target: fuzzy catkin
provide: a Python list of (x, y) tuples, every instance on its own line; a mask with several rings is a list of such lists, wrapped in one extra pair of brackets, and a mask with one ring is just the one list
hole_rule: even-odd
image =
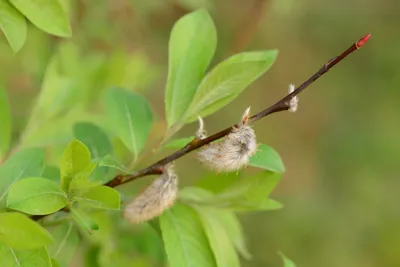
[(178, 189), (178, 178), (171, 166), (165, 168), (164, 173), (160, 175), (160, 177), (156, 179), (140, 194), (129, 202), (125, 208), (123, 214), (126, 219), (131, 223), (140, 223), (154, 218), (160, 215), (173, 204), (176, 198)]
[(198, 152), (198, 157), (201, 162), (205, 163), (205, 165), (211, 169), (219, 172), (224, 171), (229, 172), (238, 170), (247, 165), (250, 157), (256, 153), (257, 149), (256, 136), (254, 130), (247, 124), (249, 116), (250, 108), (248, 108), (242, 117), (241, 121), (238, 126), (233, 128), (232, 131), (219, 142), (213, 143), (206, 146)]

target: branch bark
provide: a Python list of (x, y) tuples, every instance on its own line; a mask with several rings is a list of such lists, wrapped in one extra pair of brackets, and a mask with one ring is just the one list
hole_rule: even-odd
[[(204, 139), (195, 139), (193, 140), (181, 149), (175, 152), (153, 164), (145, 168), (128, 175), (118, 175), (105, 185), (111, 187), (117, 187), (145, 176), (152, 175), (162, 174), (164, 166), (184, 156), (189, 153), (215, 141), (225, 136), (230, 133), (233, 127), (238, 125), (233, 125), (216, 133)], [(287, 95), (274, 104), (254, 115), (250, 119), (250, 123), (253, 123), (267, 116), (281, 111), (285, 111), (289, 109), (289, 102), (291, 99), (299, 94), (320, 77), (330, 70), (333, 67), (340, 62), (350, 54), (363, 46), (367, 42), (370, 37), (370, 33), (353, 44), (338, 56), (330, 60), (325, 64), (315, 73), (292, 92)], [(32, 217), (34, 220), (38, 220), (49, 215), (41, 215)]]

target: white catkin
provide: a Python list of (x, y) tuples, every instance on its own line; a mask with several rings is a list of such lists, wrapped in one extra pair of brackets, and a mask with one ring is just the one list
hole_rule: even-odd
[(172, 166), (167, 166), (163, 174), (162, 174), (156, 179), (140, 194), (129, 202), (125, 208), (123, 214), (127, 221), (137, 224), (154, 218), (162, 214), (167, 209), (172, 206), (177, 196), (178, 188), (178, 178), (173, 170)]
[[(299, 100), (298, 96), (294, 96), (289, 102), (289, 112), (296, 112), (298, 108), (298, 104)], [(294, 84), (290, 84), (289, 87), (289, 94), (293, 92), (295, 90), (295, 86)]]
[(219, 172), (224, 171), (229, 172), (238, 170), (247, 165), (250, 157), (256, 153), (257, 149), (256, 136), (254, 130), (247, 124), (249, 116), (250, 108), (248, 108), (242, 117), (241, 121), (238, 126), (233, 128), (232, 131), (219, 142), (214, 143), (204, 146), (198, 153), (199, 160), (211, 169)]

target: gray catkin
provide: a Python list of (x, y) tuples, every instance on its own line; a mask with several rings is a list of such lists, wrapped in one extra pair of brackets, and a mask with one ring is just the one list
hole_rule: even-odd
[(250, 109), (248, 108), (243, 115), (241, 120), (237, 127), (234, 127), (230, 133), (219, 142), (214, 143), (204, 146), (198, 153), (199, 160), (205, 164), (209, 168), (219, 172), (224, 171), (228, 172), (232, 171), (236, 171), (247, 165), (250, 157), (256, 153), (257, 149), (256, 136), (254, 130), (247, 124), (249, 116)]
[(178, 190), (178, 178), (173, 169), (172, 166), (168, 166), (160, 176), (156, 179), (140, 194), (129, 202), (125, 208), (123, 214), (125, 218), (128, 222), (137, 224), (154, 218), (160, 215), (173, 204), (176, 198)]

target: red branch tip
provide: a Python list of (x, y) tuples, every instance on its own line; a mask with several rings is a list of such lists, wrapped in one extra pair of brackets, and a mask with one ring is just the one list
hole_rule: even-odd
[(363, 37), (358, 41), (357, 40), (356, 45), (357, 49), (361, 48), (370, 38), (371, 36), (371, 34), (367, 34), (367, 35)]

